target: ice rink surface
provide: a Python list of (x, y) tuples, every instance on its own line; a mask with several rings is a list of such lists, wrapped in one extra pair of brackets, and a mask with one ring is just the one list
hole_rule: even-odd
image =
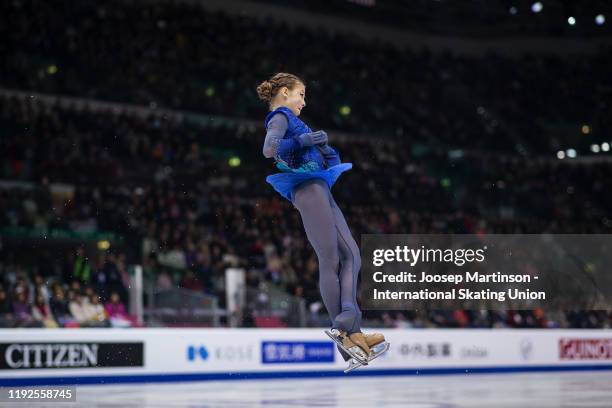
[(389, 376), (325, 378), (320, 379), (252, 380), (173, 383), (77, 386), (77, 402), (68, 404), (48, 403), (43, 406), (58, 407), (186, 407), (194, 408), (230, 407), (400, 407), (423, 408), (488, 407), (528, 408), (577, 407), (612, 407), (612, 371), (586, 372), (515, 374), (482, 374), (431, 376)]

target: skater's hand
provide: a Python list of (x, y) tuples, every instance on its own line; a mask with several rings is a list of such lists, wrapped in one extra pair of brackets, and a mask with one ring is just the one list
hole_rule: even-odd
[(301, 147), (308, 147), (316, 145), (323, 144), (327, 143), (328, 139), (327, 132), (320, 130), (316, 132), (304, 133), (298, 136), (297, 138), (299, 142)]
[(317, 146), (328, 166), (331, 167), (340, 164), (341, 162), (338, 152), (330, 146), (326, 144), (322, 146)]
[(317, 146), (317, 147), (322, 154), (322, 155), (326, 156), (325, 155), (337, 154), (336, 150), (327, 144), (322, 144), (324, 145)]

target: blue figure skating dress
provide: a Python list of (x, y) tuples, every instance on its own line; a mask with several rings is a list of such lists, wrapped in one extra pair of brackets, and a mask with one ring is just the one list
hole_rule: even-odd
[[(342, 173), (351, 169), (352, 163), (341, 163), (328, 168), (324, 158), (316, 145), (299, 149), (277, 158), (277, 166), (282, 172), (267, 176), (266, 181), (273, 186), (275, 190), (289, 201), (293, 201), (292, 197), (292, 193), (295, 187), (304, 182), (309, 180), (318, 178), (326, 181), (330, 189)], [(280, 107), (266, 115), (265, 124), (266, 128), (273, 115), (279, 112), (285, 115), (288, 121), (288, 128), (283, 138), (284, 139), (296, 137), (304, 133), (312, 132), (312, 130), (287, 107)]]

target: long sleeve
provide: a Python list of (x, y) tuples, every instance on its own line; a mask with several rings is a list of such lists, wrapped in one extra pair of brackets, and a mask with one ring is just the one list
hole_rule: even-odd
[(292, 151), (299, 150), (301, 147), (298, 141), (294, 138), (284, 139), (283, 138), (288, 128), (288, 119), (282, 114), (278, 113), (273, 116), (268, 123), (267, 131), (262, 153), (267, 158), (276, 158), (284, 156)]
[(323, 156), (328, 166), (334, 166), (340, 164), (341, 162), (339, 154), (335, 149), (330, 146), (326, 144), (323, 146), (319, 146), (319, 150)]

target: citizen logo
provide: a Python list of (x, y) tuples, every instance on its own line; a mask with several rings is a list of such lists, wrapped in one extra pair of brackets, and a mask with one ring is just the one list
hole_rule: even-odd
[(88, 367), (97, 365), (98, 357), (98, 344), (93, 344), (89, 345), (85, 344), (12, 344), (6, 349), (5, 356), (5, 361), (10, 368), (50, 368), (73, 367)]
[(77, 342), (67, 342), (65, 343), (0, 343), (0, 370), (15, 369), (47, 369), (93, 367), (113, 367), (144, 366), (144, 346), (142, 342), (129, 343)]

